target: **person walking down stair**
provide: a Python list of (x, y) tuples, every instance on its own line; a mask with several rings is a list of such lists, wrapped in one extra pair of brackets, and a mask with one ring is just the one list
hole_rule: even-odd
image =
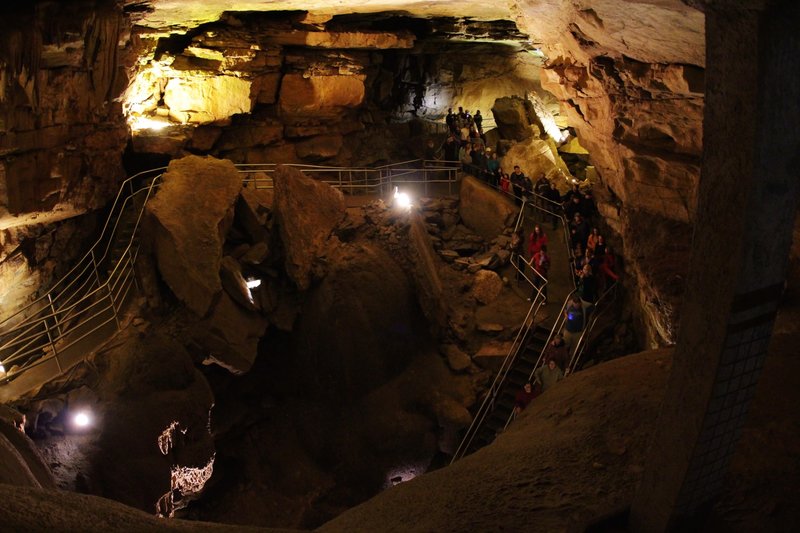
[(555, 359), (549, 359), (547, 364), (538, 368), (534, 373), (535, 383), (539, 384), (542, 388), (542, 392), (546, 392), (550, 388), (557, 382), (563, 379), (564, 375), (561, 369), (556, 364)]
[(515, 398), (514, 414), (517, 415), (529, 405), (533, 399), (537, 397), (541, 391), (538, 388), (534, 389), (533, 385), (529, 382), (524, 385), (523, 389), (518, 392)]

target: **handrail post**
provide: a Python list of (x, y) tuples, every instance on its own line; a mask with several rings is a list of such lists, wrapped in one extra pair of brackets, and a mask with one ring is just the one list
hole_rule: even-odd
[(122, 330), (119, 320), (116, 304), (111, 288), (111, 284), (109, 283), (105, 285), (108, 292), (108, 297), (111, 303), (112, 312), (118, 331)]
[(102, 284), (99, 275), (98, 266), (94, 250), (92, 248), (91, 253), (92, 264), (98, 286), (99, 288)]
[(58, 334), (60, 337), (62, 334), (61, 329), (59, 323), (58, 316), (56, 312), (52, 298), (51, 292), (48, 292), (47, 295), (49, 303), (55, 322), (55, 327)]
[(48, 323), (46, 318), (44, 318), (43, 321), (48, 339), (48, 340), (53, 352), (53, 356), (56, 362), (58, 368), (59, 374), (63, 373), (63, 370), (61, 366), (60, 361), (58, 357), (58, 352), (54, 341), (53, 340)]

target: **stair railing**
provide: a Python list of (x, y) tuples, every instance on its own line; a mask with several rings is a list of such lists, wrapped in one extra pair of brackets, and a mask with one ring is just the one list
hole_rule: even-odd
[[(531, 263), (523, 258), (524, 262), (531, 267), (532, 271), (544, 281), (543, 285), (538, 289), (526, 274), (518, 268), (514, 259), (516, 254), (512, 254), (511, 259), (515, 269), (522, 274), (525, 278), (534, 288), (536, 295), (528, 312), (518, 332), (509, 354), (505, 358), (471, 424), (467, 430), (451, 460), (451, 464), (468, 453), (473, 441), (485, 419), (494, 408), (494, 403), (522, 347), (526, 345), (529, 332), (533, 327), (533, 320), (531, 316), (535, 317), (545, 300), (543, 294), (548, 281), (532, 267)], [(570, 279), (575, 288), (575, 281), (571, 266), (572, 253), (566, 217), (563, 213), (547, 209), (524, 198), (514, 226), (514, 231), (521, 227), (525, 220), (526, 209), (537, 210), (558, 217), (561, 221), (564, 234), (564, 242), (570, 258), (567, 265)], [(563, 325), (563, 315), (569, 300), (576, 291), (576, 288), (568, 295), (556, 320), (548, 335), (547, 341), (537, 359), (534, 370), (540, 365), (545, 351), (553, 338)], [(516, 198), (513, 194), (487, 182), (487, 186), (511, 197)], [(508, 426), (513, 417), (513, 410), (504, 427)], [(546, 198), (539, 197), (549, 202), (555, 203)]]
[(473, 441), (485, 419), (493, 410), (495, 401), (509, 372), (521, 349), (526, 344), (528, 334), (533, 327), (535, 318), (544, 301), (543, 294), (544, 285), (540, 288), (536, 288), (534, 284), (533, 289), (537, 292), (535, 296), (509, 350), (485, 395), (481, 404), (451, 460), (451, 464), (466, 455)]
[(567, 366), (570, 374), (574, 373), (589, 343), (589, 339), (595, 325), (600, 317), (606, 313), (612, 307), (617, 295), (617, 283), (615, 282), (605, 290), (595, 303), (591, 315), (590, 319), (579, 338), (572, 356)]
[[(9, 382), (26, 371), (52, 359), (56, 362), (60, 373), (64, 371), (58, 355), (113, 321), (119, 330), (121, 307), (135, 282), (134, 266), (139, 250), (136, 238), (147, 203), (160, 184), (159, 180), (167, 166), (141, 172), (122, 181), (97, 240), (75, 265), (43, 294), (0, 322), (0, 384)], [(391, 190), (390, 186), (408, 176), (416, 176), (415, 182), (447, 182), (451, 187), (459, 178), (458, 169), (419, 160), (411, 160), (375, 168), (363, 167), (344, 168), (307, 165), (291, 165), (340, 189), (371, 191)], [(273, 186), (271, 175), (277, 164), (246, 164), (237, 166), (246, 186), (269, 189)], [(106, 265), (112, 258), (110, 254), (120, 229), (121, 217), (130, 209), (134, 209), (135, 221), (130, 235), (120, 255), (112, 265)], [(145, 195), (141, 206), (135, 206), (136, 196)], [(104, 265), (111, 269), (106, 274), (100, 273)], [(137, 189), (139, 181), (145, 184)]]

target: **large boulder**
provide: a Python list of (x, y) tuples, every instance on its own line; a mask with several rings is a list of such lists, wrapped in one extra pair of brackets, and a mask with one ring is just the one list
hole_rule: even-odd
[(342, 193), (322, 182), (315, 181), (293, 167), (278, 165), (273, 176), (274, 190), (274, 208), (280, 235), (285, 249), (285, 267), (288, 274), (301, 290), (309, 289), (312, 279), (312, 268), (317, 258), (322, 255), (332, 231), (345, 216), (345, 205)]
[(515, 165), (519, 165), (523, 171), (534, 183), (540, 174), (545, 174), (559, 191), (563, 193), (569, 190), (572, 186), (571, 175), (569, 169), (560, 156), (553, 140), (549, 138), (545, 139), (531, 138), (527, 140), (516, 143), (509, 149), (501, 160), (501, 167), (512, 169)]
[(501, 138), (518, 141), (527, 139), (534, 135), (534, 130), (532, 127), (536, 122), (536, 116), (532, 105), (528, 100), (515, 96), (498, 98), (495, 102), (491, 110), (494, 117), (497, 128), (499, 131)]
[(485, 239), (490, 240), (495, 238), (504, 231), (506, 227), (512, 224), (519, 210), (510, 197), (495, 191), (482, 182), (470, 176), (465, 176), (461, 182), (459, 210), (462, 219), (467, 226)]
[(0, 484), (51, 489), (56, 489), (55, 482), (48, 466), (41, 457), (34, 444), (27, 436), (15, 426), (22, 421), (22, 415), (4, 406), (0, 406)]
[(190, 156), (179, 160), (172, 161), (162, 179), (162, 184), (158, 193), (148, 204), (147, 208), (153, 222), (152, 235), (154, 250), (161, 275), (174, 294), (190, 309), (201, 316), (206, 315), (214, 298), (222, 289), (219, 273), (224, 239), (232, 220), (234, 204), (241, 188), (241, 177), (231, 161), (208, 157)]

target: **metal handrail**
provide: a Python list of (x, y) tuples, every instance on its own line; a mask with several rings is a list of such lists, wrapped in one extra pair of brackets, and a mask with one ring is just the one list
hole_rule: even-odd
[[(575, 348), (566, 369), (570, 374), (574, 373), (582, 355), (586, 348), (589, 336), (598, 320), (611, 306), (610, 304), (616, 299), (618, 282), (614, 282), (611, 286), (607, 288), (594, 304), (594, 308), (592, 311), (592, 319), (584, 328), (581, 335), (576, 343)], [(601, 304), (609, 304), (603, 305), (601, 309)]]
[[(32, 368), (54, 358), (61, 372), (59, 354), (113, 321), (120, 330), (120, 309), (135, 282), (134, 267), (140, 249), (136, 240), (146, 205), (160, 184), (160, 179), (166, 166), (137, 173), (122, 182), (97, 240), (75, 265), (45, 293), (0, 322), (0, 329), (7, 328), (0, 336), (0, 365), (16, 365), (13, 374), (7, 372), (0, 383), (6, 383)], [(362, 188), (378, 191), (390, 190), (395, 183), (424, 183), (427, 189), (428, 183), (448, 183), (449, 187), (459, 179), (459, 167), (442, 167), (438, 161), (411, 160), (377, 167), (329, 167), (299, 164), (291, 165), (313, 175), (335, 174), (336, 179), (322, 179), (337, 188), (351, 191)], [(136, 218), (127, 241), (122, 252), (104, 274), (99, 270), (112, 259), (111, 251), (119, 233), (122, 216), (132, 209)], [(243, 176), (243, 187), (252, 184), (258, 189), (259, 181), (253, 174), (261, 171), (269, 177), (262, 185), (272, 189), (272, 174), (278, 164), (243, 164), (235, 166)], [(136, 207), (136, 196), (144, 194), (141, 206)], [(134, 188), (138, 181), (146, 182), (142, 187)], [(445, 178), (437, 176), (446, 171)], [(95, 323), (100, 316), (101, 323)]]
[(544, 301), (541, 290), (534, 287), (537, 293), (516, 335), (511, 347), (484, 398), (464, 437), (461, 441), (451, 460), (451, 464), (466, 454), (486, 417), (494, 408), (494, 402), (521, 349), (525, 344), (527, 335), (534, 325), (534, 320)]
[[(539, 355), (529, 376), (527, 381), (531, 382), (534, 378), (535, 371), (541, 366), (544, 356), (556, 333), (560, 331), (565, 321), (565, 311), (568, 304), (577, 290), (576, 288), (567, 296), (557, 316), (558, 316)], [(503, 429), (507, 428), (509, 424), (513, 421), (515, 413), (512, 411), (504, 424)]]
[[(536, 289), (535, 284), (527, 277), (526, 273), (521, 271), (513, 260), (516, 254), (512, 253), (512, 264), (536, 290), (537, 294), (518, 332), (511, 349), (504, 360), (496, 376), (474, 418), (451, 460), (451, 464), (465, 455), (469, 449), (483, 422), (494, 407), (494, 401), (500, 390), (519, 353), (521, 347), (526, 344), (528, 334), (534, 325), (531, 319), (531, 311), (536, 307), (535, 317), (544, 302), (543, 292), (548, 282), (546, 278), (534, 269), (531, 262), (522, 257), (524, 262), (545, 282), (540, 288)], [(529, 203), (524, 197), (515, 225), (514, 232), (522, 225), (525, 216), (526, 206), (535, 209), (560, 217), (565, 237), (565, 244), (571, 259), (572, 253), (567, 230), (567, 221), (564, 215), (546, 209), (538, 205)], [(550, 332), (547, 341), (537, 359), (534, 370), (540, 365), (544, 352), (555, 334), (563, 324), (563, 313), (569, 300), (577, 289), (574, 289), (568, 296), (563, 305), (558, 318)], [(486, 185), (515, 199), (517, 197), (513, 194), (487, 182)], [(574, 277), (568, 261), (569, 279), (574, 283)], [(513, 410), (504, 427), (507, 427), (513, 417)], [(522, 342), (518, 345), (517, 340), (522, 336)]]

